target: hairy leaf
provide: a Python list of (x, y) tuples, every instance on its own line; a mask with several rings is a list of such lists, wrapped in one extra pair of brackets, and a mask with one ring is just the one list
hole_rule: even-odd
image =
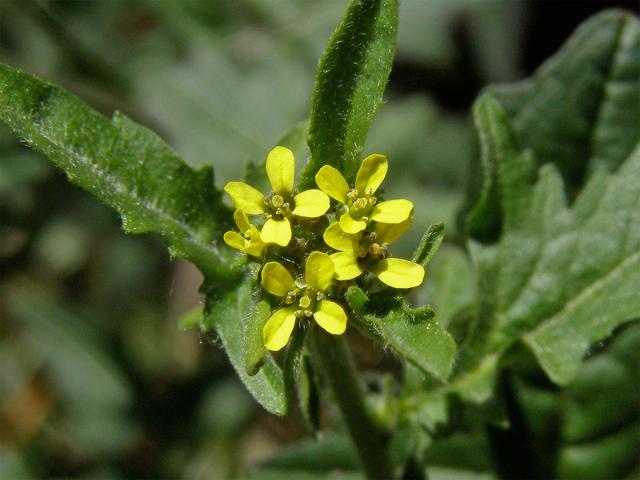
[(110, 120), (99, 114), (75, 97), (62, 89), (11, 67), (0, 65), (0, 120), (4, 122), (29, 145), (46, 155), (51, 161), (66, 172), (70, 180), (92, 193), (121, 214), (125, 230), (132, 233), (155, 232), (166, 241), (173, 256), (190, 260), (208, 275), (219, 275), (226, 271), (224, 252), (216, 247), (216, 241), (220, 234), (220, 223), (228, 216), (220, 201), (220, 193), (214, 189), (213, 169), (206, 168), (196, 171), (187, 166), (172, 150), (153, 133), (118, 113)]
[(253, 352), (245, 350), (245, 333), (255, 307), (255, 300), (252, 294), (255, 287), (255, 280), (249, 276), (239, 281), (235, 279), (227, 279), (225, 285), (207, 280), (201, 290), (207, 295), (204, 321), (201, 327), (205, 330), (215, 329), (233, 366), (240, 378), (254, 398), (268, 411), (277, 415), (285, 415), (287, 411), (287, 403), (283, 373), (268, 352), (264, 353), (263, 362), (258, 371), (251, 375), (247, 372), (247, 366), (253, 362)]
[(623, 163), (635, 147), (640, 126), (640, 108), (631, 107), (640, 105), (640, 23), (633, 15), (619, 11), (609, 11), (593, 17), (578, 28), (563, 48), (540, 68), (531, 79), (510, 85), (490, 88), (489, 93), (498, 99), (511, 119), (519, 142), (523, 147), (532, 149), (539, 164), (553, 162), (566, 180), (571, 181), (584, 174), (584, 168), (594, 171), (603, 166), (612, 171)]
[(341, 170), (349, 182), (354, 180), (368, 127), (380, 105), (391, 68), (395, 49), (398, 13), (398, 0), (353, 0), (340, 25), (333, 35), (320, 61), (312, 101), (309, 136), (309, 141), (312, 157), (300, 179), (301, 188), (307, 188), (313, 185), (314, 175), (320, 167), (326, 164), (332, 165)]
[(430, 225), (423, 235), (420, 243), (413, 256), (412, 261), (420, 264), (426, 267), (430, 262), (439, 249), (444, 238), (444, 224), (438, 223), (439, 224)]
[(384, 346), (390, 348), (401, 357), (415, 365), (424, 372), (442, 381), (446, 380), (452, 368), (456, 350), (456, 346), (452, 337), (439, 325), (431, 308), (427, 306), (417, 309), (410, 308), (404, 301), (397, 299), (379, 309), (375, 308), (367, 309), (367, 296), (359, 287), (352, 286), (347, 291), (346, 298), (354, 314), (358, 326)]
[[(466, 392), (486, 397), (500, 357), (514, 343), (521, 341), (528, 345), (551, 380), (560, 385), (566, 385), (575, 377), (585, 353), (592, 344), (607, 337), (619, 325), (637, 316), (640, 311), (640, 297), (637, 292), (640, 274), (640, 142), (615, 174), (595, 174), (570, 209), (564, 196), (563, 183), (555, 167), (549, 164), (540, 170), (537, 182), (530, 183), (535, 165), (519, 152), (506, 114), (493, 98), (484, 97), (475, 105), (482, 143), (490, 143), (482, 149), (492, 154), (496, 166), (499, 201), (504, 215), (504, 230), (499, 244), (487, 246), (471, 242), (471, 254), (479, 270), (480, 303), (470, 336), (462, 347), (457, 388), (469, 388), (473, 380), (479, 384)], [(485, 390), (479, 394), (479, 385)]]
[[(609, 11), (596, 16), (581, 25), (558, 53), (545, 62), (530, 79), (514, 84), (489, 87), (488, 92), (500, 101), (513, 123), (515, 137), (520, 146), (533, 152), (537, 166), (554, 163), (563, 177), (568, 192), (573, 196), (587, 176), (602, 169), (613, 171), (625, 161), (635, 147), (640, 129), (640, 61), (640, 24), (634, 16), (620, 11)], [(484, 182), (481, 186), (472, 181), (472, 189), (479, 189), (474, 196), (479, 198), (469, 219), (469, 234), (478, 240), (495, 240), (501, 224), (499, 203), (496, 195), (495, 166), (485, 155), (483, 159)]]

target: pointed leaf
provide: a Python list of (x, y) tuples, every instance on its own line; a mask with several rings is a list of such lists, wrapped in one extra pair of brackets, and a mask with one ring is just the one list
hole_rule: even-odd
[(173, 256), (190, 260), (207, 274), (223, 274), (228, 268), (224, 265), (225, 257), (216, 244), (225, 228), (219, 222), (228, 221), (228, 212), (223, 208), (219, 192), (215, 190), (212, 168), (204, 168), (196, 171), (187, 166), (172, 150), (153, 133), (118, 113), (110, 120), (99, 114), (75, 97), (62, 89), (11, 67), (0, 65), (0, 120), (4, 122), (29, 145), (41, 152), (66, 173), (71, 181), (84, 188), (118, 211), (122, 217), (124, 230), (134, 233), (154, 232), (159, 234), (169, 246)]
[(323, 55), (318, 68), (315, 88), (313, 93), (309, 135), (309, 141), (312, 157), (300, 179), (300, 188), (313, 187), (314, 177), (320, 167), (326, 164), (334, 166), (343, 173), (347, 181), (353, 182), (369, 125), (382, 102), (383, 94), (391, 68), (395, 49), (398, 15), (398, 0), (354, 0), (349, 7), (342, 22), (333, 35)]

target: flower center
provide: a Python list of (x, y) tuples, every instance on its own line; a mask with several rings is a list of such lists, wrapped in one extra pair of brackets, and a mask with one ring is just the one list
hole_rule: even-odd
[(300, 318), (305, 317), (311, 317), (316, 310), (317, 304), (320, 301), (324, 299), (324, 293), (308, 287), (303, 287), (288, 292), (285, 298), (285, 304), (293, 304), (297, 302), (297, 308), (295, 312), (296, 317)]
[(357, 255), (359, 262), (376, 262), (387, 257), (388, 244), (378, 242), (376, 237), (377, 237), (375, 232), (371, 232), (371, 233), (362, 237), (359, 246)]
[(363, 195), (355, 189), (353, 189), (348, 192), (347, 197), (348, 198), (347, 205), (351, 217), (356, 220), (365, 219), (370, 216), (374, 206), (377, 202), (377, 199), (369, 188)]
[(301, 308), (304, 309), (308, 308), (311, 304), (311, 298), (308, 297), (310, 296), (305, 295), (301, 297), (298, 303)]
[(274, 217), (279, 220), (290, 217), (291, 213), (291, 209), (292, 201), (287, 201), (287, 199), (281, 195), (273, 193), (263, 199), (268, 211), (264, 214), (266, 218), (270, 218)]
[(282, 196), (277, 194), (271, 198), (271, 205), (272, 203), (273, 207), (278, 208), (282, 207), (284, 203), (284, 200)]

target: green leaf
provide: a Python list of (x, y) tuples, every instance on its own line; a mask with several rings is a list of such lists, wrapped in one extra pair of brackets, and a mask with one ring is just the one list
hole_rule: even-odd
[[(640, 108), (629, 107), (640, 105), (640, 62), (636, 61), (640, 53), (640, 23), (633, 15), (619, 11), (610, 11), (595, 16), (580, 26), (559, 52), (544, 63), (530, 79), (514, 84), (490, 87), (487, 91), (502, 104), (513, 125), (513, 135), (518, 145), (524, 149), (530, 149), (538, 166), (552, 162), (558, 169), (571, 196), (580, 188), (585, 178), (602, 169), (613, 171), (623, 163), (635, 147), (640, 129)], [(496, 240), (501, 222), (495, 182), (495, 165), (487, 155), (482, 156), (483, 184), (471, 183), (475, 206), (469, 217), (469, 232), (472, 237), (481, 240)], [(481, 142), (481, 149), (487, 149), (486, 142)]]
[(368, 128), (377, 110), (382, 103), (383, 94), (391, 68), (395, 49), (398, 15), (398, 0), (354, 0), (349, 7), (340, 25), (334, 33), (320, 61), (313, 95), (310, 122), (309, 141), (312, 157), (300, 180), (301, 189), (314, 185), (314, 175), (320, 167), (326, 164), (332, 165), (342, 171), (348, 181), (354, 180)]
[(612, 171), (623, 163), (635, 147), (640, 126), (640, 109), (631, 107), (640, 105), (640, 22), (630, 13), (613, 10), (593, 17), (580, 26), (559, 52), (544, 63), (531, 79), (510, 85), (490, 88), (489, 93), (498, 99), (511, 119), (519, 142), (523, 147), (532, 149), (539, 165), (550, 162), (555, 164), (567, 183), (572, 184), (584, 176), (586, 170), (593, 172), (602, 167)]
[(259, 298), (254, 304), (253, 309), (244, 325), (244, 333), (245, 337), (244, 341), (245, 359), (246, 363), (245, 366), (246, 370), (249, 375), (254, 375), (262, 363), (265, 354), (265, 350), (262, 333), (264, 325), (271, 315), (271, 307), (269, 301), (263, 298)]
[[(554, 166), (548, 164), (540, 170), (537, 183), (531, 184), (532, 163), (518, 149), (508, 120), (497, 102), (489, 97), (483, 97), (476, 104), (476, 118), (480, 118), (481, 139), (495, 162), (497, 193), (503, 215), (503, 232), (498, 244), (486, 246), (472, 241), (470, 245), (471, 254), (479, 270), (479, 304), (476, 319), (461, 351), (459, 378), (454, 384), (481, 399), (491, 392), (486, 388), (494, 375), (502, 353), (520, 340), (530, 347), (538, 361), (551, 380), (560, 385), (566, 385), (576, 376), (585, 353), (592, 344), (609, 336), (616, 327), (638, 315), (640, 303), (637, 287), (640, 282), (640, 231), (637, 227), (640, 213), (640, 131), (636, 132), (636, 147), (616, 173), (594, 175), (571, 207), (567, 206), (561, 178)], [(471, 379), (484, 389), (481, 396), (475, 388), (469, 389)]]
[(366, 309), (366, 295), (357, 287), (353, 286), (348, 289), (346, 298), (361, 328), (386, 347), (389, 347), (402, 358), (414, 364), (428, 374), (442, 381), (446, 380), (452, 368), (456, 350), (455, 340), (437, 323), (433, 310), (429, 306), (416, 309), (411, 308), (401, 299), (395, 299), (378, 311)]
[(444, 237), (444, 224), (441, 223), (430, 226), (424, 234), (420, 243), (413, 256), (412, 261), (420, 264), (425, 267), (429, 264), (435, 254), (439, 249)]
[(206, 280), (201, 290), (207, 295), (206, 301), (205, 316), (202, 327), (204, 330), (215, 329), (233, 366), (240, 378), (254, 398), (269, 412), (281, 416), (287, 413), (287, 403), (283, 373), (270, 354), (265, 352), (262, 365), (255, 375), (249, 375), (247, 367), (252, 361), (252, 353), (248, 353), (245, 347), (245, 340), (246, 324), (250, 318), (255, 307), (253, 293), (255, 286), (255, 280), (250, 276), (239, 280), (234, 278), (226, 279), (224, 286), (217, 282)]
[(216, 242), (222, 231), (220, 223), (228, 216), (222, 205), (219, 192), (215, 190), (212, 168), (206, 168), (196, 171), (184, 164), (176, 154), (154, 134), (117, 112), (110, 121), (64, 90), (11, 67), (0, 65), (0, 119), (28, 144), (45, 155), (68, 175), (69, 179), (92, 193), (121, 214), (125, 231), (135, 233), (154, 232), (160, 235), (167, 243), (173, 256), (190, 260), (208, 275), (221, 275), (226, 271), (224, 251), (218, 250)]

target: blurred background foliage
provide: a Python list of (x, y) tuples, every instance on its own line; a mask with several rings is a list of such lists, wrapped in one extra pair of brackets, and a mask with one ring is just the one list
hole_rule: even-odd
[[(3, 126), (0, 142), (0, 478), (94, 477), (216, 478), (246, 476), (257, 462), (306, 436), (304, 426), (294, 418), (278, 419), (260, 410), (236, 378), (215, 339), (178, 330), (178, 318), (198, 303), (199, 274), (188, 263), (170, 262), (164, 246), (153, 236), (132, 237), (122, 234), (117, 216), (89, 195), (68, 183), (46, 160), (17, 142)], [(310, 92), (319, 55), (346, 8), (346, 1), (276, 0), (207, 1), (203, 0), (0, 0), (0, 60), (63, 86), (108, 116), (117, 109), (158, 132), (192, 165), (214, 164), (217, 184), (240, 177), (245, 160), (262, 158), (287, 127), (308, 117)], [(372, 126), (365, 151), (385, 153), (393, 165), (385, 188), (391, 196), (409, 197), (416, 205), (415, 224), (396, 249), (406, 256), (430, 223), (445, 221), (447, 238), (444, 251), (434, 259), (431, 278), (415, 297), (438, 308), (443, 323), (471, 298), (474, 283), (456, 218), (464, 198), (470, 163), (476, 152), (468, 108), (484, 85), (526, 77), (565, 40), (578, 23), (605, 7), (633, 7), (634, 2), (475, 0), (406, 0), (402, 2), (397, 56), (384, 105)], [(283, 478), (281, 473), (320, 455), (328, 465), (354, 469), (354, 457), (339, 430), (321, 442), (291, 449), (268, 461), (258, 473), (261, 478)], [(469, 471), (488, 470), (487, 438), (471, 428), (430, 449), (433, 478), (464, 478), (448, 464), (459, 443), (474, 446), (475, 456), (453, 456)], [(609, 381), (621, 392), (621, 409), (633, 408), (634, 396), (624, 385), (633, 367), (608, 358), (631, 343), (622, 339), (600, 360), (592, 359), (584, 370), (619, 373)], [(355, 335), (351, 339), (362, 367), (387, 370), (392, 360)], [(570, 473), (575, 456), (586, 455), (577, 418), (567, 418), (562, 426), (577, 445), (563, 449), (560, 465)], [(523, 382), (515, 386), (527, 407), (548, 417), (555, 407), (535, 385)], [(582, 385), (591, 381), (586, 373), (566, 394), (566, 403), (579, 400)], [(637, 329), (625, 334), (637, 340)]]

